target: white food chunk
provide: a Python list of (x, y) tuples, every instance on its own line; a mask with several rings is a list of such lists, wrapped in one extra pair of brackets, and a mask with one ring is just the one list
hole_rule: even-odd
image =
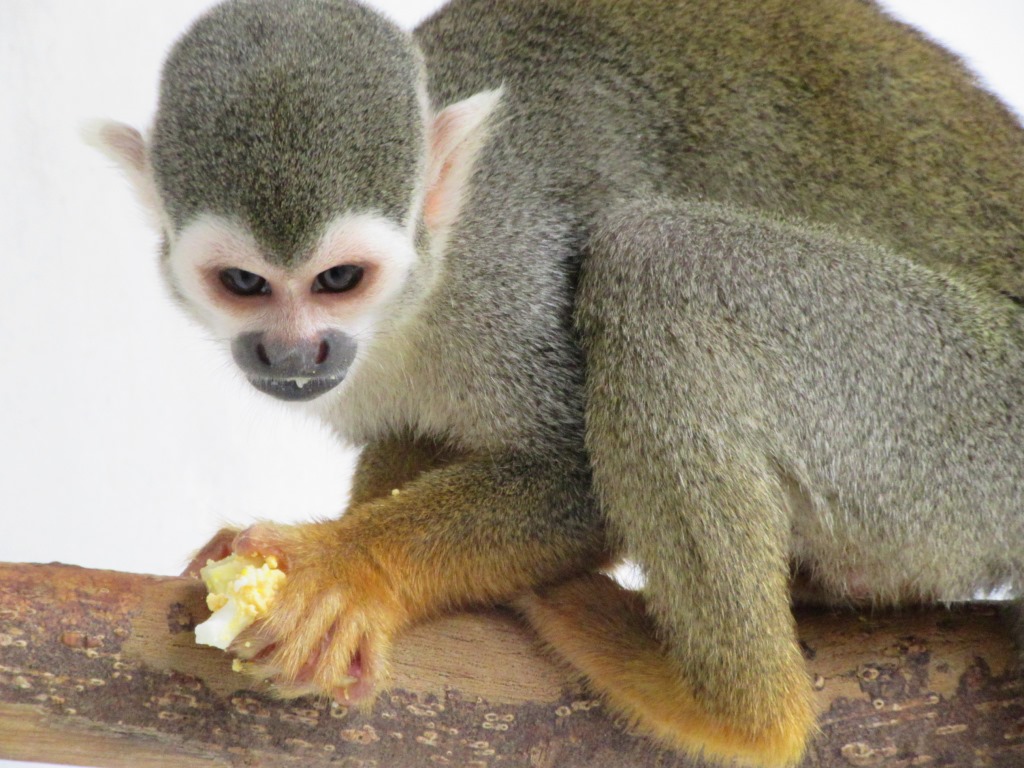
[(208, 620), (195, 627), (196, 643), (226, 649), (239, 633), (267, 614), (278, 591), (286, 578), (285, 573), (278, 568), (277, 559), (271, 556), (266, 558), (232, 555), (219, 561), (209, 561), (199, 574), (208, 588), (207, 605), (213, 613)]

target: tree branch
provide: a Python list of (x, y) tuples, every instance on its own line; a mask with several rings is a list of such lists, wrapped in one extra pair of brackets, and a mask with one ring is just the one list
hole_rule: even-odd
[[(532, 636), (511, 615), (499, 611), (447, 617), (403, 634), (395, 649), (393, 685), (366, 714), (312, 698), (281, 702), (250, 686), (221, 651), (193, 645), (191, 629), (207, 615), (202, 586), (195, 581), (80, 569), (68, 566), (0, 564), (0, 757), (104, 766), (187, 768), (216, 765), (343, 766), (347, 768), (428, 768), (432, 766), (539, 768), (684, 767), (699, 763), (663, 752), (610, 721), (598, 702), (570, 679), (566, 671), (537, 650)], [(984, 766), (1016, 768), (1024, 764), (1024, 681), (1009, 673), (1013, 650), (995, 606), (982, 604), (866, 617), (850, 613), (798, 612), (799, 631), (818, 697), (821, 733), (806, 761), (806, 766)]]

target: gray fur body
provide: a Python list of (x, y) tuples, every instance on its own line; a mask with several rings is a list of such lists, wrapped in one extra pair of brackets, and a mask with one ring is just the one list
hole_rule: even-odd
[[(237, 89), (234, 66), (211, 65), (199, 141), (174, 138), (196, 106), (187, 97), (188, 70), (172, 65), (153, 139), (155, 176), (178, 224), (206, 204), (250, 224), (277, 263), (297, 263), (318, 222), (336, 209), (376, 210), (402, 223), (421, 132), (410, 113), (424, 61), (428, 94), (435, 109), (500, 86), (504, 91), (443, 254), (424, 246), (400, 312), (384, 321), (361, 362), (321, 412), (345, 439), (370, 446), (422, 441), (485, 460), (472, 465), (464, 486), (492, 489), (484, 504), (453, 508), (417, 551), (424, 558), (469, 545), (508, 554), (544, 543), (541, 583), (595, 568), (606, 549), (635, 557), (647, 574), (646, 604), (682, 675), (711, 714), (768, 724), (799, 663), (785, 585), (794, 562), (831, 601), (953, 599), (1002, 583), (1020, 586), (1024, 549), (1024, 129), (947, 54), (861, 0), (635, 2), (631, 0), (455, 0), (405, 40), (347, 4), (316, 0), (312, 17), (347, 8), (331, 34), (282, 31), (255, 55), (263, 98), (286, 109), (282, 125), (302, 128), (302, 141), (257, 141), (258, 153), (237, 152), (237, 126), (262, 136), (264, 118), (222, 109), (216, 88)], [(285, 2), (228, 4), (211, 36), (231, 35), (245, 7), (286, 21)], [(278, 85), (264, 73), (287, 71), (296, 60), (313, 69)], [(346, 133), (320, 128), (362, 104)], [(359, 70), (365, 40), (374, 41), (373, 65)], [(450, 467), (435, 485), (463, 488)], [(210, 201), (191, 190), (214, 178)], [(405, 73), (378, 76), (378, 60)], [(251, 199), (236, 189), (254, 179)]]
[[(653, 434), (605, 426), (601, 431), (617, 438), (594, 458), (606, 483), (627, 486), (624, 498), (655, 500), (651, 488), (672, 487), (674, 468), (709, 464), (709, 455), (731, 467), (725, 475), (755, 467), (779, 514), (788, 516), (788, 553), (832, 600), (867, 599), (882, 603), (969, 598), (975, 590), (1019, 581), (1024, 560), (1024, 401), (1024, 313), (1012, 302), (992, 302), (984, 289), (976, 289), (866, 242), (839, 237), (834, 231), (788, 225), (716, 206), (649, 201), (615, 213), (598, 233), (594, 255), (585, 267), (581, 298), (589, 299), (580, 316), (584, 337), (601, 346), (589, 388), (610, 387), (626, 368), (644, 381), (646, 409)], [(660, 472), (650, 477), (636, 471), (634, 457), (663, 439), (677, 452), (675, 460), (651, 462)], [(669, 401), (690, 419), (659, 420), (656, 410)], [(685, 253), (678, 259), (639, 259), (636, 253)], [(602, 419), (630, 420), (601, 408)], [(669, 523), (654, 516), (652, 527)]]
[[(756, 74), (716, 55), (718, 18), (707, 16), (707, 4), (683, 4), (674, 19), (667, 11), (632, 14), (628, 3), (488, 3), (463, 0), (447, 7), (415, 35), (427, 56), (429, 91), (437, 107), (504, 82), (503, 108), (446, 259), (445, 276), (415, 345), (426, 353), (402, 374), (430, 376), (411, 389), (444, 394), (452, 421), (427, 426), (478, 447), (509, 448), (525, 429), (541, 432), (541, 446), (564, 452), (577, 414), (580, 372), (572, 346), (570, 298), (584, 243), (601, 252), (610, 230), (622, 274), (599, 284), (624, 286), (608, 307), (622, 328), (638, 321), (646, 332), (612, 374), (634, 388), (643, 369), (675, 381), (641, 416), (655, 424), (702, 423), (722, 395), (686, 400), (686, 379), (714, 371), (705, 386), (729, 391), (728, 419), (757, 425), (735, 437), (770, 466), (791, 516), (790, 553), (834, 599), (954, 599), (1017, 578), (1024, 558), (1024, 432), (1022, 311), (1000, 293), (1024, 293), (1024, 161), (1024, 132), (944, 53), (862, 3), (855, 16), (877, 33), (878, 47), (849, 70), (837, 9), (851, 3), (819, 3), (782, 12), (773, 2), (742, 6), (745, 46), (727, 46), (728, 55), (757, 61)], [(734, 325), (736, 359), (716, 348), (717, 364), (666, 350), (658, 326), (696, 323), (693, 311), (720, 313)], [(637, 216), (651, 198), (721, 201), (740, 213), (721, 213), (719, 242), (702, 241), (709, 208), (653, 201), (649, 216)], [(794, 52), (803, 14), (822, 15), (838, 51), (816, 46)], [(636, 475), (647, 437), (622, 444), (609, 484)], [(1005, 132), (965, 146), (964, 137), (980, 111)], [(956, 122), (938, 137), (928, 102), (938, 90)], [(832, 59), (804, 64), (804, 80), (772, 79), (795, 59), (814, 55)], [(640, 484), (621, 503), (644, 508), (654, 491)], [(826, 109), (848, 109), (862, 126), (839, 128), (840, 115), (819, 116)], [(936, 79), (922, 92), (909, 81), (923, 64)], [(815, 225), (801, 235), (770, 219), (804, 220)], [(598, 214), (621, 206), (633, 214), (610, 223)], [(823, 94), (812, 89), (827, 74), (841, 80)], [(629, 512), (621, 534), (629, 542), (635, 514)], [(737, 246), (729, 245), (729, 218), (735, 218)], [(666, 289), (660, 316), (647, 312)], [(636, 425), (623, 422), (617, 434), (632, 437)], [(533, 37), (560, 45), (523, 45)], [(932, 137), (919, 140), (925, 119)]]

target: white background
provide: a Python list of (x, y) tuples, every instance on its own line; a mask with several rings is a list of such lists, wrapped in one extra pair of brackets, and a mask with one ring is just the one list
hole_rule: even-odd
[[(158, 279), (154, 237), (125, 184), (105, 159), (79, 141), (78, 127), (90, 118), (109, 117), (145, 127), (152, 113), (159, 65), (170, 43), (210, 0), (86, 0), (0, 0), (0, 561), (59, 561), (94, 567), (165, 574), (178, 573), (191, 551), (226, 520), (241, 525), (257, 519), (297, 520), (336, 514), (345, 502), (352, 455), (318, 427), (255, 392), (236, 375), (228, 358), (172, 305)], [(966, 56), (985, 82), (1024, 115), (1024, 4), (1018, 0), (891, 0), (884, 4)], [(374, 2), (407, 27), (429, 13), (438, 2)]]

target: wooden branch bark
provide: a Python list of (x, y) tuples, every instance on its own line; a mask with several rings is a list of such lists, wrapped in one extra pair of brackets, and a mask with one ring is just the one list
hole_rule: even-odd
[[(539, 652), (530, 634), (510, 615), (499, 612), (457, 615), (418, 627), (402, 637), (395, 651), (393, 687), (366, 714), (311, 698), (282, 703), (249, 686), (220, 651), (193, 645), (191, 629), (207, 615), (202, 587), (195, 581), (80, 569), (68, 566), (0, 564), (0, 757), (102, 766), (189, 768), (196, 766), (342, 766), (346, 768), (429, 768), (433, 766), (536, 768), (682, 768), (700, 763), (663, 752), (611, 722), (598, 701), (569, 679), (566, 671)], [(994, 605), (980, 605), (867, 616), (849, 613), (799, 612), (799, 630), (818, 698), (821, 731), (805, 766), (982, 766), (1016, 768), (1024, 764), (1024, 681), (1010, 673), (1013, 649)]]

